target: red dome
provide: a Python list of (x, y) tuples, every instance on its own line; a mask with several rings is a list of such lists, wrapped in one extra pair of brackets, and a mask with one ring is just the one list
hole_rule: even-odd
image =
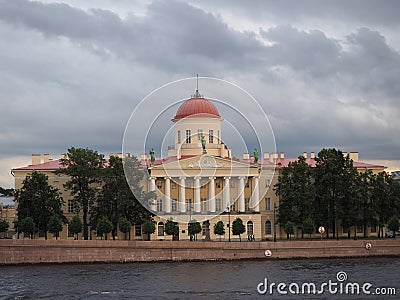
[(173, 120), (182, 119), (188, 117), (201, 117), (216, 118), (220, 118), (219, 112), (215, 106), (208, 100), (204, 98), (200, 98), (196, 97), (197, 98), (192, 98), (185, 101), (179, 108)]

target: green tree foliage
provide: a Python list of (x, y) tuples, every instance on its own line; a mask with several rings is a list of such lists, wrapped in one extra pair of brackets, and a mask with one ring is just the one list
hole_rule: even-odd
[(127, 238), (127, 233), (130, 241), (130, 235), (131, 227), (132, 227), (131, 223), (127, 218), (123, 217), (124, 218), (120, 218), (119, 223), (119, 230), (123, 233), (125, 234), (125, 241)]
[(89, 149), (77, 148), (71, 147), (68, 151), (66, 158), (60, 160), (63, 167), (57, 171), (57, 174), (69, 175), (70, 179), (63, 187), (69, 190), (74, 201), (74, 205), (80, 213), (81, 210), (83, 214), (83, 235), (85, 240), (87, 240), (89, 236), (88, 229), (88, 217), (92, 210), (97, 197), (97, 193), (100, 182), (100, 172), (104, 165), (104, 156), (95, 151)]
[(242, 235), (245, 231), (245, 227), (241, 218), (236, 218), (232, 223), (232, 234), (235, 235), (239, 235), (239, 238), (241, 242), (241, 233)]
[(0, 223), (0, 233), (6, 234), (4, 233), (7, 232), (9, 228), (9, 224), (8, 221), (4, 220), (1, 220)]
[(304, 233), (309, 234), (310, 239), (311, 237), (311, 233), (312, 235), (315, 231), (316, 225), (315, 227), (315, 223), (310, 217), (306, 219), (305, 219), (302, 226)]
[(284, 231), (285, 231), (287, 235), (287, 239), (290, 239), (291, 235), (295, 233), (294, 232), (295, 224), (293, 222), (289, 221), (284, 225)]
[(33, 236), (37, 230), (34, 220), (32, 217), (25, 217), (24, 219), (20, 220), (19, 225), (20, 231), (24, 233), (25, 234), (29, 234), (30, 238), (33, 239)]
[(135, 195), (138, 195), (145, 198), (154, 198), (154, 192), (146, 193), (141, 189), (142, 187), (135, 180), (135, 194), (132, 193), (125, 176), (123, 164), (126, 164), (131, 176), (136, 180), (141, 181), (143, 177), (142, 169), (138, 160), (134, 157), (128, 157), (123, 160), (116, 156), (111, 156), (107, 167), (102, 170), (102, 188), (97, 201), (97, 205), (91, 216), (91, 223), (95, 225), (101, 216), (107, 216), (113, 224), (114, 228), (112, 233), (114, 240), (119, 226), (118, 222), (121, 218), (125, 218), (132, 224), (141, 224), (146, 220), (150, 219), (152, 215), (138, 200)]
[(278, 216), (278, 222), (282, 227), (290, 220), (294, 222), (296, 225), (301, 227), (304, 221), (307, 218), (311, 216), (313, 209), (313, 201), (315, 197), (315, 189), (313, 176), (311, 167), (307, 164), (305, 159), (303, 156), (299, 156), (298, 160), (290, 163), (287, 168), (283, 168), (281, 176), (279, 176), (275, 191), (280, 198), (280, 202)]
[[(153, 202), (156, 197), (156, 193), (154, 191), (146, 192), (144, 189), (143, 180), (147, 180), (148, 173), (146, 168), (145, 170), (139, 161), (135, 156), (123, 158), (124, 173), (130, 188), (133, 193), (136, 200), (134, 208), (131, 212), (131, 216), (132, 217), (128, 218), (133, 224), (135, 219), (136, 224), (142, 223), (144, 220), (148, 220), (152, 218), (153, 214), (149, 213), (151, 203)], [(147, 210), (143, 208), (142, 203)]]
[(195, 220), (191, 220), (188, 224), (188, 232), (190, 236), (190, 240), (196, 240), (196, 235), (202, 231), (202, 228), (200, 223)]
[(107, 237), (108, 233), (111, 233), (113, 229), (113, 225), (111, 221), (105, 216), (104, 216), (100, 218), (96, 226), (97, 233), (101, 236), (101, 239), (103, 239), (103, 235), (105, 236), (105, 240), (107, 240)]
[(14, 195), (14, 189), (10, 188), (9, 189), (0, 187), (0, 194), (3, 194), (5, 196), (10, 196), (10, 197)]
[[(331, 230), (338, 238), (338, 228), (341, 224), (350, 238), (350, 228), (362, 225), (365, 237), (367, 237), (368, 226), (379, 225), (379, 236), (383, 236), (383, 228), (391, 216), (400, 214), (400, 184), (385, 172), (375, 174), (370, 170), (364, 170), (360, 172), (354, 167), (351, 159), (339, 150), (333, 149), (322, 149), (317, 156), (315, 168), (310, 168), (302, 157), (282, 169), (282, 173), (275, 187), (275, 193), (280, 199), (278, 218), (279, 225), (284, 226), (289, 221), (293, 222), (294, 226), (303, 227), (304, 221), (308, 218), (315, 220), (316, 224), (325, 226), (327, 238)], [(356, 237), (356, 230), (353, 231)]]
[(389, 220), (387, 226), (388, 224), (388, 229), (393, 232), (393, 238), (397, 237), (396, 236), (396, 231), (398, 231), (400, 227), (400, 222), (397, 216), (392, 216)]
[[(18, 204), (17, 213), (18, 220), (22, 220), (28, 217), (32, 218), (35, 224), (37, 230), (43, 231), (47, 240), (47, 233), (49, 229), (49, 222), (52, 216), (57, 216), (62, 222), (66, 223), (66, 219), (62, 211), (62, 206), (63, 202), (59, 190), (49, 185), (47, 175), (33, 171), (32, 174), (27, 176), (24, 180), (21, 189), (16, 191), (15, 196)], [(16, 225), (20, 232), (20, 222), (18, 221)]]
[(149, 220), (145, 222), (144, 221), (142, 230), (145, 235), (147, 235), (146, 238), (148, 240), (150, 240), (150, 235), (154, 233), (156, 229), (155, 222)]
[(179, 227), (178, 223), (171, 220), (167, 220), (167, 222), (165, 224), (165, 233), (168, 235), (172, 235), (174, 238), (174, 240), (176, 236), (177, 238), (179, 234)]
[[(75, 234), (77, 235), (82, 232), (83, 226), (81, 219), (80, 220), (79, 216), (75, 215), (69, 222), (69, 230), (74, 236)], [(78, 239), (78, 236), (76, 236), (76, 239)]]
[[(352, 180), (349, 179), (350, 174), (354, 174), (352, 162), (348, 156), (345, 157), (340, 150), (332, 149), (322, 149), (319, 153), (316, 159), (315, 175), (316, 191), (316, 201), (315, 205), (316, 211), (316, 219), (319, 224), (323, 224), (327, 228), (332, 228), (334, 237), (336, 237), (338, 230), (338, 221), (341, 215), (343, 216), (346, 212), (342, 208), (347, 199), (352, 198), (353, 195), (351, 191)], [(329, 232), (327, 229), (327, 236)]]
[(49, 221), (48, 228), (49, 232), (54, 234), (56, 237), (57, 240), (59, 236), (59, 232), (61, 232), (63, 228), (63, 224), (61, 219), (56, 215), (52, 215)]
[(214, 233), (215, 235), (219, 235), (220, 239), (221, 242), (221, 238), (225, 233), (225, 229), (224, 224), (221, 220), (219, 221), (215, 224), (214, 225)]

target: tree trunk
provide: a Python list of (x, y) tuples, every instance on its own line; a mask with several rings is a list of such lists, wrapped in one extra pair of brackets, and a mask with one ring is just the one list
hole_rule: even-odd
[(88, 225), (87, 221), (88, 211), (89, 210), (85, 209), (83, 211), (83, 230), (84, 240), (88, 240)]

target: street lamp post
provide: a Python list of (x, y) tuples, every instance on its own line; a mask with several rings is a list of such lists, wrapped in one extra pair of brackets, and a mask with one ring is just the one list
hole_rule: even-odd
[(273, 241), (276, 242), (276, 209), (277, 207), (275, 202), (274, 205), (274, 232)]
[(228, 241), (230, 242), (231, 240), (230, 235), (231, 237), (230, 222), (230, 208), (228, 205), (227, 209), (228, 215)]

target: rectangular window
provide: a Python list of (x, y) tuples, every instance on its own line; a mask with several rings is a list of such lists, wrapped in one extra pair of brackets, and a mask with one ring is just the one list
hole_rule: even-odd
[(216, 210), (217, 212), (221, 211), (221, 199), (217, 198), (216, 200), (215, 198)]
[(217, 188), (221, 188), (221, 181), (220, 180), (216, 180), (215, 183), (215, 187)]
[(74, 213), (74, 209), (73, 200), (68, 200), (68, 213)]
[(171, 181), (171, 187), (172, 189), (176, 189), (176, 183), (173, 181)]
[(269, 198), (265, 198), (265, 208), (267, 211), (271, 210), (271, 199)]
[(163, 222), (159, 222), (158, 225), (158, 231), (157, 229), (158, 233), (158, 236), (164, 236), (164, 224)]
[(162, 212), (163, 210), (163, 206), (162, 199), (158, 199), (157, 202), (157, 210), (158, 212)]
[(213, 142), (213, 136), (214, 138), (213, 134), (213, 130), (209, 130), (209, 143), (212, 144)]
[(135, 236), (141, 236), (142, 234), (142, 232), (141, 225), (135, 225)]
[(376, 225), (372, 225), (371, 228), (371, 233), (376, 233), (377, 231), (377, 226)]
[(181, 132), (182, 131), (178, 130), (177, 135), (177, 143), (180, 144), (181, 142)]
[(245, 198), (245, 211), (249, 211), (250, 209), (249, 205), (250, 201), (250, 198)]
[(160, 189), (162, 188), (162, 180), (157, 180), (157, 188)]
[(266, 182), (266, 186), (264, 187), (269, 188), (270, 184), (271, 184), (271, 180), (269, 179), (267, 179)]
[(357, 225), (357, 233), (362, 233), (363, 231), (363, 226), (361, 225)]
[(171, 211), (176, 212), (177, 210), (177, 199), (172, 199), (171, 204)]
[(191, 130), (186, 130), (186, 143), (191, 143)]
[(229, 182), (230, 186), (230, 188), (235, 188), (236, 184), (236, 180), (235, 179), (231, 179)]
[(201, 184), (201, 188), (203, 189), (206, 188), (207, 180), (206, 179), (202, 179), (200, 183)]
[(186, 199), (186, 212), (189, 212), (193, 210), (192, 201), (191, 199)]
[(202, 198), (201, 201), (201, 210), (202, 212), (206, 212), (207, 210), (207, 202), (205, 198)]
[(198, 129), (197, 132), (198, 138), (200, 141), (203, 134), (203, 130), (202, 129)]

